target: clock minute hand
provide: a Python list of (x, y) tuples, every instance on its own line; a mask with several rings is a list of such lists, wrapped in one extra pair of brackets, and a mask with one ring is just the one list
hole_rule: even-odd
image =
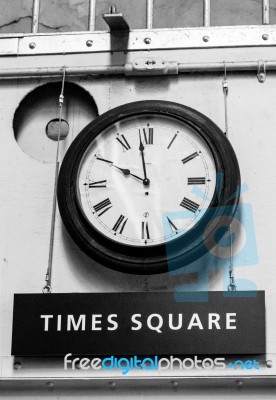
[(141, 139), (141, 134), (139, 129), (139, 140), (140, 138), (139, 150), (141, 151), (142, 161), (144, 175), (144, 179), (143, 182), (145, 186), (148, 186), (150, 182), (151, 181), (147, 178), (146, 169), (145, 161), (144, 156), (144, 149), (145, 149)]
[(124, 169), (119, 167), (115, 165), (114, 164), (112, 161), (108, 160), (98, 157), (97, 158), (98, 160), (106, 162), (110, 164), (115, 168), (119, 169), (123, 174), (127, 176), (128, 175), (135, 177), (135, 178), (144, 182), (144, 179), (136, 175), (131, 173), (129, 169)]

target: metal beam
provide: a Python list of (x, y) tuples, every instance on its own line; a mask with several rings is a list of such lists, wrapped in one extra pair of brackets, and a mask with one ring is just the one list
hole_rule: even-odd
[(39, 22), (39, 16), (40, 0), (33, 0), (33, 6), (32, 23), (32, 33), (36, 33), (38, 32)]
[(153, 25), (153, 0), (147, 0), (147, 29), (152, 29)]
[(88, 30), (91, 31), (95, 31), (96, 19), (96, 0), (89, 0), (89, 17)]
[(211, 23), (211, 9), (210, 0), (203, 0), (203, 15), (204, 15), (203, 19), (203, 24), (205, 27), (209, 27)]
[(34, 34), (1, 36), (0, 45), (0, 54), (5, 56), (7, 49), (7, 42), (13, 40), (17, 46), (17, 56), (29, 55), (72, 54), (118, 51), (159, 50), (174, 49), (226, 48), (251, 47), (268, 47), (276, 45), (276, 27), (272, 25), (261, 26), (225, 27), (213, 27), (165, 29), (158, 29), (148, 30), (148, 29), (123, 32), (119, 35), (114, 35), (111, 50), (110, 33), (104, 32), (58, 33), (47, 33), (32, 35)]
[(269, 0), (263, 0), (263, 23), (264, 25), (268, 25), (269, 23), (269, 10), (270, 12), (269, 5)]

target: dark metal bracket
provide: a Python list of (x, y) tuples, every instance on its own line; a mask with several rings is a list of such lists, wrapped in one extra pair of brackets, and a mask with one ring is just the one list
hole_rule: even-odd
[(109, 12), (102, 15), (103, 18), (108, 25), (111, 33), (114, 32), (128, 32), (130, 29), (128, 24), (125, 20), (122, 13), (117, 13), (116, 8), (115, 6), (111, 6)]

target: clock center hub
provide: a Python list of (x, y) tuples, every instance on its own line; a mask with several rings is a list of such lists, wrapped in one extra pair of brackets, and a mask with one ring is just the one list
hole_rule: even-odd
[(143, 181), (144, 186), (149, 186), (150, 182), (151, 181), (147, 178), (146, 177)]

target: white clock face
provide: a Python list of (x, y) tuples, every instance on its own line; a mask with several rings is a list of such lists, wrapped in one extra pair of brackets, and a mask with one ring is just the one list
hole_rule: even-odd
[(118, 243), (133, 246), (154, 246), (163, 244), (187, 233), (204, 215), (211, 203), (216, 188), (216, 168), (214, 159), (211, 151), (200, 135), (189, 126), (176, 119), (152, 114), (127, 118), (112, 125), (95, 138), (86, 151), (81, 161), (78, 173), (78, 202), (86, 218), (93, 227), (104, 236)]

